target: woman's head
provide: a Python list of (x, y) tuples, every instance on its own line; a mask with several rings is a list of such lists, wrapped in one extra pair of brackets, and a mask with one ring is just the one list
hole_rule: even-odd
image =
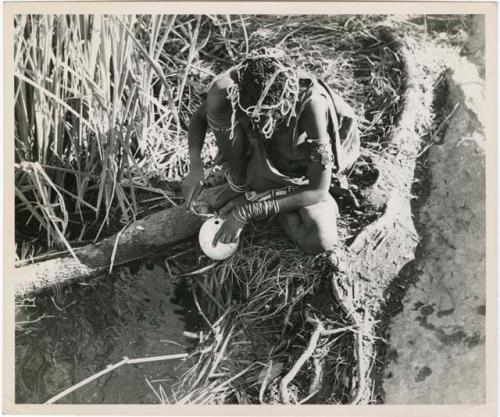
[(295, 105), (297, 101), (299, 88), (296, 70), (284, 63), (282, 59), (275, 52), (268, 49), (260, 49), (251, 54), (239, 65), (238, 72), (237, 101), (239, 108), (247, 114), (254, 125), (266, 138), (270, 138), (276, 127), (286, 120), (290, 120), (294, 113)]
[(242, 107), (247, 108), (257, 105), (267, 87), (267, 93), (263, 99), (262, 104), (269, 105), (273, 105), (279, 102), (286, 83), (287, 77), (284, 72), (280, 72), (281, 66), (279, 62), (274, 58), (268, 57), (253, 59), (246, 59), (239, 74), (240, 104)]

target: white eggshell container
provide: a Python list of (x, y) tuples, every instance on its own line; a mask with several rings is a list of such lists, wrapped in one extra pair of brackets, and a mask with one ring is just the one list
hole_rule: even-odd
[(221, 260), (229, 258), (237, 249), (239, 241), (227, 244), (218, 241), (215, 247), (212, 245), (215, 235), (225, 221), (218, 217), (212, 217), (205, 221), (202, 225), (199, 232), (199, 243), (202, 250), (207, 256), (214, 260)]

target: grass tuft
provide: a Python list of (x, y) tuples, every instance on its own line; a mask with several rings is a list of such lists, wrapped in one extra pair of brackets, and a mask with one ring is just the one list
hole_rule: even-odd
[[(15, 85), (16, 233), (19, 260), (40, 256), (40, 249), (63, 249), (119, 231), (127, 223), (147, 212), (183, 202), (175, 187), (188, 170), (187, 133), (189, 119), (202, 100), (212, 77), (240, 61), (250, 49), (266, 46), (280, 46), (293, 62), (324, 80), (354, 108), (360, 117), (363, 153), (349, 174), (351, 190), (360, 202), (360, 208), (342, 207), (338, 223), (342, 244), (350, 241), (362, 228), (380, 216), (380, 208), (367, 205), (364, 194), (380, 176), (373, 161), (392, 164), (399, 150), (388, 141), (401, 115), (408, 81), (399, 41), (394, 35), (409, 32), (421, 42), (427, 42), (427, 29), (438, 32), (444, 23), (437, 17), (410, 17), (403, 20), (384, 16), (99, 16), (73, 15), (61, 16), (19, 15), (15, 17)], [(313, 353), (286, 387), (289, 402), (344, 404), (351, 401), (356, 382), (352, 328), (312, 342), (319, 322), (327, 331), (351, 326), (347, 316), (334, 300), (328, 277), (333, 270), (325, 255), (307, 257), (292, 245), (283, 233), (268, 227), (247, 234), (237, 255), (190, 279), (196, 305), (206, 324), (188, 370), (173, 389), (174, 402), (182, 404), (236, 404), (280, 403), (284, 400), (279, 383), (311, 344)], [(212, 162), (217, 154), (214, 138), (210, 132), (203, 154), (205, 162)], [(437, 49), (430, 50), (427, 68), (434, 74), (444, 67), (442, 62), (434, 62)], [(452, 42), (461, 45), (464, 31), (456, 30)], [(168, 403), (166, 392), (160, 387), (158, 399)], [(398, 183), (401, 178), (387, 178), (383, 181)], [(328, 374), (321, 377), (319, 369), (327, 369)], [(439, 43), (424, 43), (438, 49)]]

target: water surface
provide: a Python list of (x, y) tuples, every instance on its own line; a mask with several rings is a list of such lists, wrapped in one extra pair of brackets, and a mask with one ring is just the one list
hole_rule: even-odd
[[(185, 304), (187, 292), (182, 283), (176, 283), (161, 266), (152, 263), (147, 267), (142, 264), (135, 266), (132, 272), (127, 267), (117, 268), (116, 272), (93, 279), (87, 282), (55, 288), (16, 308), (16, 403), (42, 403), (61, 391), (100, 371), (108, 365), (121, 361), (122, 357), (137, 358), (180, 353), (188, 351), (192, 346), (192, 341), (183, 335), (183, 330), (198, 331), (196, 323), (186, 323), (185, 317), (194, 312)], [(146, 379), (157, 389), (161, 383), (167, 395), (171, 397), (171, 384), (177, 380), (188, 365), (181, 360), (166, 361), (123, 366), (101, 377), (62, 399), (57, 403), (160, 403), (159, 399), (148, 385)]]

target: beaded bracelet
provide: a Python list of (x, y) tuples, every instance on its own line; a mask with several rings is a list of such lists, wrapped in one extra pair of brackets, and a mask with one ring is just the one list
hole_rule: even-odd
[(262, 201), (284, 196), (288, 195), (289, 193), (294, 192), (298, 187), (296, 186), (288, 185), (283, 187), (269, 190), (259, 193), (253, 190), (245, 192), (245, 197), (248, 201), (252, 202), (257, 201)]
[(237, 185), (235, 185), (231, 178), (231, 176), (229, 170), (230, 169), (227, 169), (225, 175), (226, 179), (231, 189), (235, 192), (239, 193), (243, 193), (247, 191), (249, 189), (248, 188), (247, 184)]
[(277, 200), (273, 199), (270, 200), (255, 202), (241, 206), (232, 211), (233, 218), (238, 221), (244, 224), (248, 224), (250, 220), (266, 218), (272, 215), (279, 213), (279, 205)]

